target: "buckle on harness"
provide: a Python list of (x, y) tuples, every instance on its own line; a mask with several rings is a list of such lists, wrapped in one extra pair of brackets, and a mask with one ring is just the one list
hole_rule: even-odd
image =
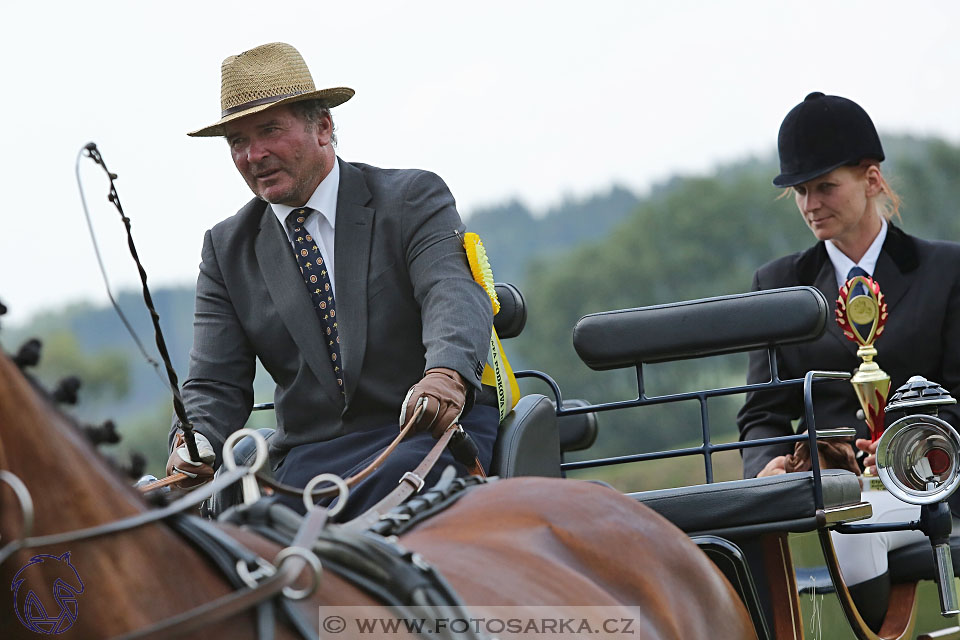
[(405, 481), (409, 481), (415, 488), (415, 492), (419, 493), (425, 485), (425, 481), (420, 477), (411, 471), (407, 471), (403, 475), (398, 484), (401, 484)]
[(242, 558), (238, 560), (236, 566), (237, 573), (241, 579), (248, 587), (252, 589), (256, 588), (260, 580), (266, 578), (270, 577), (276, 573), (276, 568), (271, 564), (262, 558), (257, 557), (255, 561), (257, 567), (252, 570)]

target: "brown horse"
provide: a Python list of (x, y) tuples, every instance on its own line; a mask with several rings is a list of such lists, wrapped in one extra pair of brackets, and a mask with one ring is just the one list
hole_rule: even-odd
[[(755, 638), (753, 626), (737, 595), (712, 564), (683, 533), (651, 511), (611, 489), (577, 481), (527, 478), (498, 481), (476, 488), (446, 510), (401, 537), (401, 546), (418, 552), (447, 579), (470, 612), (502, 612), (496, 607), (531, 607), (539, 618), (552, 611), (558, 619), (587, 606), (585, 616), (630, 619), (628, 632), (621, 621), (616, 629), (636, 638)], [(130, 530), (78, 541), (16, 551), (0, 565), (0, 625), (4, 638), (36, 638), (22, 620), (28, 608), (36, 618), (39, 601), (50, 619), (66, 604), (72, 626), (65, 637), (109, 638), (147, 627), (234, 591), (208, 559), (161, 521)], [(87, 465), (98, 456), (69, 418), (60, 412), (0, 353), (0, 468), (20, 479), (33, 498), (36, 513), (33, 536), (73, 531), (148, 512), (148, 504), (104, 464)], [(317, 608), (376, 604), (370, 596), (325, 569), (317, 593), (297, 605), (315, 627), (321, 623)], [(10, 487), (0, 482), (0, 548), (22, 537), (24, 524), (19, 499)], [(181, 637), (212, 638), (256, 638), (254, 614), (247, 612)], [(221, 527), (269, 561), (281, 548), (241, 528)], [(289, 629), (277, 628), (276, 638), (301, 637)], [(12, 587), (17, 575), (21, 581), (15, 599)], [(32, 610), (23, 598), (33, 590)], [(40, 554), (46, 561), (29, 563)]]

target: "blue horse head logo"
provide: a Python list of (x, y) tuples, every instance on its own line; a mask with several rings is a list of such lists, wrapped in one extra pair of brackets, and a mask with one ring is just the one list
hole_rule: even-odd
[[(70, 552), (60, 556), (46, 555), (36, 555), (15, 574), (10, 588), (14, 593), (15, 609), (17, 617), (26, 628), (34, 632), (47, 635), (61, 633), (71, 628), (76, 621), (78, 613), (78, 598), (84, 588), (82, 580), (74, 567), (70, 562)], [(39, 593), (24, 584), (29, 577), (32, 585), (44, 585), (48, 588)]]

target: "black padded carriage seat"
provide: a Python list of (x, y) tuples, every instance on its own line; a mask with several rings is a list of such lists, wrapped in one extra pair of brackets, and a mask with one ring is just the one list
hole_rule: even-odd
[[(812, 287), (794, 287), (592, 314), (583, 317), (574, 328), (574, 347), (585, 364), (596, 370), (638, 367), (649, 364), (764, 349), (810, 341), (824, 333), (828, 316), (828, 307), (822, 294)], [(689, 534), (709, 533), (737, 537), (762, 533), (762, 529), (806, 531), (817, 527), (812, 473), (805, 472), (629, 494), (666, 517)], [(860, 504), (860, 486), (857, 477), (849, 472), (825, 471), (822, 480), (825, 510), (848, 509)]]
[[(806, 532), (814, 530), (819, 525), (814, 496), (812, 472), (797, 472), (773, 476), (627, 494), (652, 508), (691, 536), (709, 534), (735, 539), (753, 536), (772, 531)], [(866, 513), (861, 504), (859, 478), (850, 471), (831, 469), (821, 471), (821, 481), (826, 518), (837, 518), (857, 508)]]
[[(799, 287), (586, 315), (574, 329), (574, 345), (582, 360), (593, 369), (602, 370), (760, 349), (812, 340), (821, 335), (830, 316), (824, 297), (813, 288)], [(749, 545), (766, 533), (806, 532), (831, 523), (860, 519), (870, 514), (870, 506), (861, 501), (859, 478), (848, 471), (824, 470), (821, 474), (823, 512), (816, 507), (812, 472), (798, 473), (628, 494), (673, 522), (692, 537), (731, 540)], [(891, 552), (887, 559), (892, 582), (913, 582), (936, 577), (930, 542), (921, 541)], [(954, 573), (960, 576), (960, 534), (951, 538)], [(736, 577), (717, 562), (735, 585)]]

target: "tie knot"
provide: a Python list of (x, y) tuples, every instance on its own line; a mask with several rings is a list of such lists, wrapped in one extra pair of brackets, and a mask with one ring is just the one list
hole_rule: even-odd
[(308, 208), (301, 207), (293, 210), (287, 215), (287, 223), (291, 228), (295, 229), (302, 226), (312, 210)]
[(856, 265), (850, 269), (847, 275), (847, 280), (858, 276), (869, 277), (869, 275), (864, 269), (857, 265)]

